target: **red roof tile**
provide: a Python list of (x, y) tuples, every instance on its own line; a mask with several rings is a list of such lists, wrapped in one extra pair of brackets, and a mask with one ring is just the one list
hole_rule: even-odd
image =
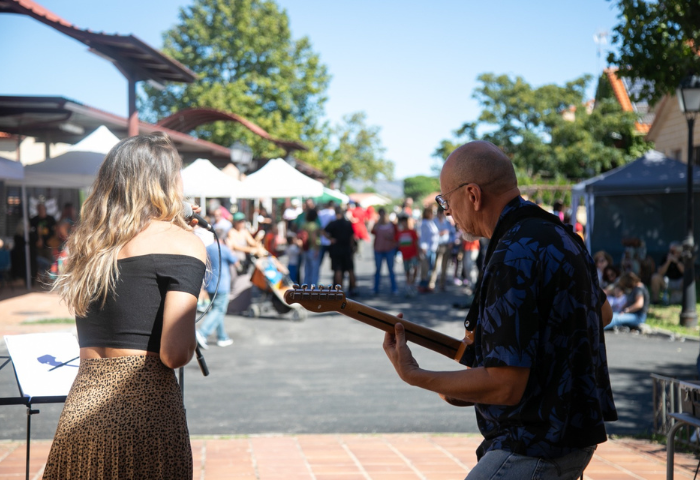
[[(635, 111), (626, 88), (620, 77), (617, 76), (617, 68), (612, 67), (604, 70), (604, 71), (607, 76), (614, 94), (623, 111), (629, 112), (633, 112)], [(638, 132), (646, 134), (652, 125), (636, 121), (635, 126)]]

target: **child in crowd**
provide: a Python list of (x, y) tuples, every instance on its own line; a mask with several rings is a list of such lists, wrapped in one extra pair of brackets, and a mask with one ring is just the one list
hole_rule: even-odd
[(418, 236), (413, 227), (413, 219), (403, 214), (398, 217), (398, 228), (396, 236), (396, 240), (398, 244), (398, 248), (402, 255), (406, 279), (406, 285), (405, 296), (410, 297), (415, 296), (416, 292), (415, 288), (415, 283), (419, 267), (418, 248)]
[(612, 289), (608, 294), (608, 300), (611, 306), (613, 313), (621, 313), (625, 307), (627, 303), (627, 299), (625, 293), (621, 287), (615, 285)]
[(297, 284), (300, 284), (299, 273), (299, 266), (302, 241), (296, 235), (290, 234), (287, 238), (288, 247), (287, 247), (286, 251), (288, 263), (287, 267), (289, 271), (289, 275), (292, 281)]
[(278, 240), (279, 230), (277, 224), (272, 223), (269, 227), (269, 231), (265, 235), (263, 241), (263, 246), (272, 256), (277, 257), (279, 256), (278, 245)]

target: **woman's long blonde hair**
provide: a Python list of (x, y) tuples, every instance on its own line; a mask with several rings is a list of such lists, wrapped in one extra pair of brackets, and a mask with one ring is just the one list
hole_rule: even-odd
[(109, 294), (114, 293), (118, 277), (117, 258), (121, 248), (142, 231), (154, 220), (170, 222), (183, 228), (189, 229), (183, 216), (183, 200), (179, 185), (182, 162), (177, 152), (167, 136), (160, 131), (149, 135), (140, 135), (120, 141), (107, 155), (100, 168), (92, 190), (81, 209), (80, 221), (67, 241), (68, 254), (63, 271), (53, 286), (76, 316), (85, 316), (92, 302), (99, 300), (103, 306)]

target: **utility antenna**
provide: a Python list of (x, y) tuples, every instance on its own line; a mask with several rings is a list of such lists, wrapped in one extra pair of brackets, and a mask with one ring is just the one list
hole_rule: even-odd
[(597, 69), (596, 74), (599, 75), (601, 71), (600, 62), (601, 64), (601, 56), (603, 51), (608, 42), (609, 32), (607, 31), (599, 30), (593, 37), (595, 43), (597, 47)]

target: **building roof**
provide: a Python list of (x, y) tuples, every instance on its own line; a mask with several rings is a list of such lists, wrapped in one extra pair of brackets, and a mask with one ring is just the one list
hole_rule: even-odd
[(0, 0), (0, 13), (11, 13), (27, 15), (90, 47), (90, 51), (114, 63), (120, 71), (135, 81), (150, 80), (160, 83), (172, 81), (190, 83), (197, 79), (197, 75), (186, 67), (155, 49), (133, 35), (107, 34), (103, 32), (94, 32), (88, 29), (80, 29), (32, 0)]
[(667, 115), (667, 109), (670, 109), (673, 102), (670, 102), (671, 99), (676, 99), (675, 94), (672, 98), (668, 95), (664, 95), (655, 107), (656, 116), (646, 135), (646, 139), (650, 141), (656, 141), (657, 137)]
[(309, 149), (299, 142), (280, 139), (271, 136), (267, 131), (250, 121), (236, 114), (209, 108), (193, 108), (179, 111), (159, 121), (157, 125), (181, 132), (185, 133), (190, 132), (201, 125), (218, 121), (231, 121), (239, 123), (255, 134), (277, 145), (288, 153), (297, 150), (301, 150), (305, 151)]
[[(75, 144), (103, 124), (120, 138), (127, 138), (128, 122), (127, 118), (100, 110), (63, 97), (41, 96), (0, 96), (0, 131), (12, 134), (35, 137), (42, 142)], [(230, 149), (165, 127), (144, 122), (139, 122), (139, 132), (148, 134), (158, 130), (167, 133), (185, 161), (190, 161), (204, 156), (216, 163), (228, 163), (230, 159)]]
[(645, 81), (638, 79), (630, 79), (618, 76), (617, 73), (618, 68), (611, 67), (604, 70), (609, 81), (615, 97), (624, 111), (638, 113), (640, 120), (634, 124), (638, 131), (643, 134), (647, 134), (654, 120), (655, 114), (646, 101), (632, 101), (635, 95), (641, 88)]

